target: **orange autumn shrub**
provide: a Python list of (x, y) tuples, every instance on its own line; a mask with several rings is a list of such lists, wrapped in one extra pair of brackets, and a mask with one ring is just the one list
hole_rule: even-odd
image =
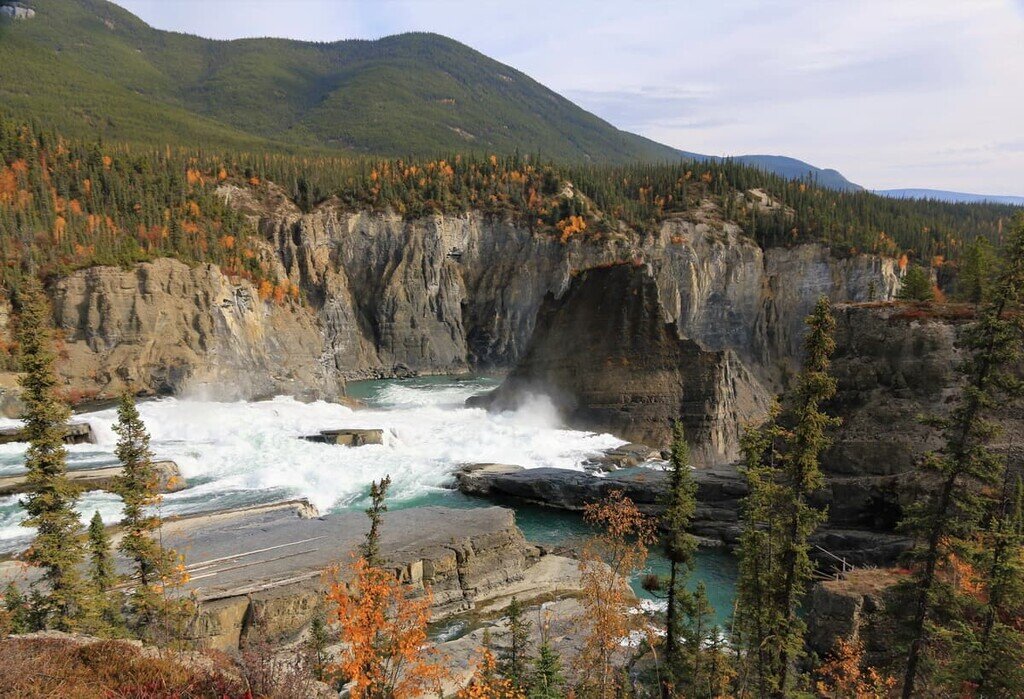
[(582, 612), (576, 621), (582, 635), (582, 644), (575, 665), (581, 688), (587, 696), (602, 699), (616, 699), (622, 691), (619, 667), (623, 641), (636, 632), (645, 633), (643, 616), (633, 613), (635, 598), (625, 581), (644, 567), (648, 554), (648, 547), (655, 539), (655, 526), (653, 520), (641, 512), (633, 502), (620, 491), (613, 491), (605, 500), (584, 506), (584, 519), (600, 531), (584, 545), (579, 564), (582, 587)]
[(437, 688), (445, 674), (431, 652), (425, 648), (432, 596), (428, 593), (417, 597), (390, 571), (369, 565), (365, 559), (360, 558), (353, 565), (352, 593), (341, 583), (332, 584), (328, 596), (344, 647), (337, 662), (328, 670), (350, 682), (350, 698), (355, 699), (402, 699), (420, 696)]
[(459, 691), (456, 695), (456, 699), (526, 699), (526, 695), (519, 689), (515, 687), (511, 681), (499, 674), (495, 657), (492, 651), (486, 645), (481, 650), (480, 658), (478, 659), (474, 675), (468, 686)]
[(839, 639), (829, 659), (818, 671), (819, 680), (816, 685), (817, 695), (831, 699), (885, 699), (893, 695), (897, 684), (895, 678), (881, 675), (875, 668), (864, 666), (862, 647), (860, 643)]

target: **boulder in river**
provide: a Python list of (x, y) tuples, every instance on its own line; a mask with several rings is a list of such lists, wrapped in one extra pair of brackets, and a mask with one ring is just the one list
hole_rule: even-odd
[(355, 447), (373, 444), (383, 444), (383, 429), (335, 429), (323, 430), (317, 435), (311, 435), (303, 438), (307, 441), (337, 445)]

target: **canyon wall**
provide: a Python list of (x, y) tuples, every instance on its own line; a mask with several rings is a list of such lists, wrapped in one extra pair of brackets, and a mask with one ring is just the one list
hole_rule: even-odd
[(731, 349), (706, 350), (696, 341), (681, 337), (675, 323), (666, 322), (658, 287), (648, 267), (630, 262), (581, 272), (561, 297), (549, 294), (542, 304), (529, 348), (498, 390), (473, 402), (495, 408), (512, 409), (523, 396), (547, 392), (571, 425), (613, 433), (628, 440), (661, 446), (670, 442), (672, 420), (680, 419), (693, 449), (694, 462), (704, 467), (736, 460), (742, 424), (761, 422), (770, 407), (772, 397)]
[(392, 374), (406, 369), (434, 373), (513, 365), (527, 348), (539, 306), (547, 293), (561, 295), (578, 271), (635, 260), (650, 265), (667, 320), (676, 323), (681, 335), (709, 350), (732, 350), (765, 381), (775, 386), (799, 353), (803, 320), (820, 294), (837, 301), (892, 298), (900, 282), (893, 260), (864, 255), (839, 260), (818, 244), (764, 252), (734, 224), (677, 217), (664, 221), (655, 235), (623, 235), (598, 241), (571, 239), (567, 244), (508, 222), (488, 220), (475, 213), (410, 221), (394, 215), (346, 212), (331, 201), (304, 215), (278, 195), (257, 202), (251, 191), (231, 189), (225, 193), (253, 215), (274, 250), (280, 276), (299, 286), (322, 317), (326, 342), (337, 372), (346, 377)]
[(600, 241), (572, 239), (567, 243), (506, 221), (489, 220), (477, 213), (406, 220), (396, 215), (346, 211), (332, 200), (305, 214), (272, 185), (253, 188), (224, 185), (220, 193), (254, 222), (264, 236), (262, 259), (280, 280), (286, 279), (301, 290), (301, 301), (278, 304), (261, 301), (250, 284), (230, 280), (209, 265), (189, 269), (177, 262), (160, 260), (128, 270), (101, 268), (77, 271), (57, 284), (53, 294), (57, 323), (63, 332), (68, 359), (65, 370), (74, 387), (107, 395), (129, 384), (153, 392), (176, 392), (204, 387), (223, 397), (246, 398), (278, 393), (331, 397), (338, 394), (346, 379), (512, 367), (527, 349), (540, 305), (546, 294), (562, 295), (577, 272), (626, 261), (641, 261), (651, 269), (666, 321), (676, 323), (680, 336), (709, 351), (731, 350), (744, 367), (772, 391), (782, 384), (798, 354), (803, 319), (820, 293), (839, 300), (891, 297), (900, 282), (894, 262), (868, 255), (839, 260), (818, 245), (763, 251), (735, 225), (707, 218), (670, 218), (651, 235), (620, 234)]
[(339, 396), (344, 385), (323, 365), (321, 332), (317, 316), (293, 302), (280, 305), (263, 303), (250, 283), (234, 284), (213, 265), (190, 267), (176, 260), (161, 259), (129, 269), (98, 267), (80, 270), (58, 281), (52, 293), (55, 321), (62, 342), (60, 370), (80, 397), (87, 398), (98, 392), (106, 397), (128, 387), (158, 393), (209, 392), (219, 398), (248, 398), (282, 393), (304, 396)]

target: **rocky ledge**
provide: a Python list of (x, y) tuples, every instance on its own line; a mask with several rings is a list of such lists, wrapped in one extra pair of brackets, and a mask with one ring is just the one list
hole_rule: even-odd
[[(91, 427), (88, 423), (70, 423), (65, 426), (64, 431), (63, 439), (66, 444), (74, 444), (95, 443), (96, 440)], [(24, 427), (11, 427), (0, 429), (0, 444), (4, 444), (27, 441), (26, 431)]]
[[(465, 494), (499, 500), (508, 498), (578, 512), (587, 504), (601, 500), (614, 491), (621, 491), (648, 514), (659, 514), (668, 482), (668, 472), (655, 468), (642, 467), (623, 469), (598, 476), (581, 470), (550, 468), (524, 469), (520, 466), (504, 464), (476, 464), (463, 467), (455, 475), (457, 488)], [(819, 494), (818, 505), (829, 508), (830, 521), (813, 539), (817, 546), (854, 564), (880, 564), (894, 561), (907, 547), (907, 539), (886, 532), (858, 526), (857, 522), (843, 518), (847, 510), (834, 498), (863, 499), (869, 496), (857, 491), (848, 479), (844, 485), (853, 489), (846, 493), (836, 483)], [(691, 531), (708, 542), (732, 547), (738, 542), (740, 506), (747, 490), (741, 474), (732, 469), (700, 469), (692, 471), (697, 487), (697, 507)], [(830, 564), (828, 554), (819, 550), (823, 563)], [(873, 487), (872, 482), (857, 487)]]
[[(83, 491), (99, 490), (111, 490), (117, 477), (123, 473), (122, 466), (112, 466), (99, 468), (71, 470), (67, 472), (68, 480)], [(157, 487), (160, 493), (177, 492), (185, 487), (185, 482), (176, 463), (172, 461), (157, 461), (152, 463), (157, 475)], [(28, 487), (27, 476), (23, 475), (0, 477), (0, 497), (26, 492)]]
[[(355, 551), (365, 535), (368, 519), (359, 511), (320, 516), (305, 501), (192, 517), (165, 523), (164, 542), (187, 553), (190, 581), (181, 592), (197, 597), (202, 611), (192, 627), (191, 638), (199, 645), (223, 650), (244, 645), (256, 619), (261, 621), (260, 633), (276, 641), (295, 638), (321, 608), (328, 583), (323, 571), (337, 564), (341, 581), (345, 581)], [(548, 554), (525, 541), (511, 510), (499, 507), (460, 509), (422, 507), (387, 513), (381, 533), (381, 548), (385, 553), (386, 565), (393, 568), (404, 582), (418, 589), (429, 589), (433, 597), (433, 614), (436, 619), (462, 612), (483, 610), (514, 593), (524, 600), (578, 589), (566, 559)]]
[(822, 658), (834, 649), (837, 641), (841, 639), (849, 642), (861, 642), (869, 656), (883, 651), (891, 640), (877, 628), (887, 601), (900, 579), (900, 575), (896, 570), (881, 568), (867, 568), (852, 571), (834, 580), (817, 582), (812, 590), (807, 614), (808, 632), (807, 639), (809, 648)]

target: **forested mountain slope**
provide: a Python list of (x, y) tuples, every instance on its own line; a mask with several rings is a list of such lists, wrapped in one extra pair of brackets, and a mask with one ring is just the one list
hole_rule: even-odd
[(433, 34), (406, 34), (373, 41), (356, 40), (316, 43), (280, 39), (212, 40), (154, 29), (127, 11), (105, 0), (33, 0), (34, 19), (0, 22), (0, 108), (19, 117), (37, 119), (70, 135), (102, 135), (105, 139), (153, 143), (199, 143), (236, 146), (324, 147), (385, 155), (430, 155), (453, 151), (543, 153), (548, 158), (607, 161), (679, 159), (679, 152), (612, 126), (521, 73), (451, 39)]

